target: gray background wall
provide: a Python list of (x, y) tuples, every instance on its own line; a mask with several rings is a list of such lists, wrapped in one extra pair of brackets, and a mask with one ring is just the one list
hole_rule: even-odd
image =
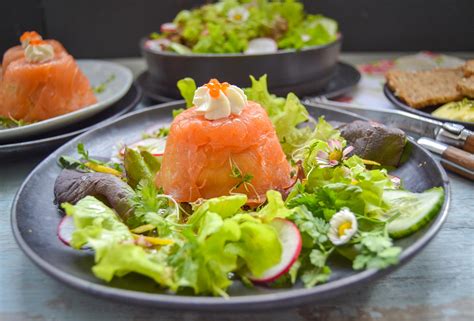
[[(0, 54), (16, 43), (19, 35), (26, 30), (36, 30), (47, 37), (60, 39), (73, 55), (83, 58), (92, 57), (122, 57), (139, 55), (138, 40), (143, 36), (159, 28), (161, 23), (171, 20), (179, 10), (197, 5), (207, 1), (189, 0), (0, 0)], [(324, 14), (339, 20), (340, 28), (345, 37), (343, 49), (347, 51), (414, 51), (421, 50), (444, 51), (474, 51), (474, 0), (305, 0), (304, 2), (309, 12)]]

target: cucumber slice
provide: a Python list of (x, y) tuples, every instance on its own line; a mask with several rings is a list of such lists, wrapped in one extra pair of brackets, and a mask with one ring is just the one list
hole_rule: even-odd
[(409, 191), (401, 190), (385, 190), (383, 196), (384, 201), (393, 209), (395, 213), (400, 215), (388, 223), (388, 231), (390, 236), (394, 238), (400, 238), (416, 232), (426, 224), (439, 212), (444, 200), (444, 190), (440, 187), (435, 187), (420, 193), (413, 193)]

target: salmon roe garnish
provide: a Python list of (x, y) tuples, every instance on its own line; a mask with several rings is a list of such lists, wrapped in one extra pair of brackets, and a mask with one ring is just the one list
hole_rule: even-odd
[(34, 39), (30, 41), (30, 45), (36, 46), (39, 45), (43, 45), (47, 42), (46, 41), (39, 39)]
[(221, 83), (216, 79), (211, 79), (205, 86), (209, 89), (209, 93), (212, 98), (218, 98), (220, 94), (220, 91), (226, 92), (224, 91), (230, 86), (229, 83), (225, 82)]
[(42, 39), (41, 35), (40, 35), (35, 31), (29, 31), (25, 32), (21, 35), (20, 40), (22, 42), (28, 39), (36, 40), (40, 40)]

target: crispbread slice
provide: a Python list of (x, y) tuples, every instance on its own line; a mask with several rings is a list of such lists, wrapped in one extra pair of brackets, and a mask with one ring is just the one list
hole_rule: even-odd
[(472, 98), (474, 98), (474, 76), (469, 76), (471, 77), (464, 78), (459, 81), (457, 85), (457, 89), (461, 92), (462, 95)]
[(396, 70), (391, 70), (386, 74), (386, 78), (389, 88), (394, 91), (395, 95), (412, 107), (418, 109), (433, 105), (437, 105), (461, 99), (463, 96), (457, 89), (457, 83), (462, 79), (463, 73), (460, 68), (453, 69), (443, 68), (426, 71), (415, 71), (415, 72)]
[(468, 60), (463, 66), (462, 68), (464, 73), (464, 76), (467, 77), (474, 76), (474, 60)]

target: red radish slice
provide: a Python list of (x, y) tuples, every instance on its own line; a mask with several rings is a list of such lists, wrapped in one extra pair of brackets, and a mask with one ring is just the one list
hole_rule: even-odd
[(245, 54), (254, 54), (271, 53), (276, 52), (278, 49), (277, 43), (273, 39), (269, 38), (257, 38), (250, 41), (249, 40), (247, 51), (246, 49)]
[[(146, 150), (149, 152), (154, 156), (162, 156), (164, 153), (166, 145), (166, 138), (146, 138), (148, 139), (141, 140), (132, 144), (128, 145), (128, 149), (129, 148), (136, 150)], [(125, 147), (121, 149), (119, 153), (123, 157), (125, 153)]]
[(145, 47), (151, 50), (160, 52), (166, 49), (171, 43), (171, 41), (163, 38), (164, 39), (147, 40), (145, 43)]
[(57, 233), (59, 239), (66, 245), (70, 246), (70, 243), (72, 239), (72, 233), (74, 232), (75, 228), (74, 221), (72, 216), (67, 216), (66, 214), (61, 220), (58, 226)]
[(177, 25), (175, 23), (169, 22), (167, 23), (163, 23), (160, 28), (160, 31), (163, 33), (173, 33), (177, 32)]
[(276, 265), (264, 272), (263, 276), (257, 277), (250, 276), (249, 279), (256, 283), (268, 283), (274, 281), (281, 276), (289, 271), (291, 267), (297, 259), (301, 251), (302, 245), (302, 240), (301, 235), (296, 225), (292, 222), (288, 220), (280, 218), (276, 218), (270, 223), (276, 230), (282, 246), (282, 253), (280, 262)]
[(395, 188), (400, 188), (401, 184), (401, 180), (398, 176), (392, 175), (388, 175)]

